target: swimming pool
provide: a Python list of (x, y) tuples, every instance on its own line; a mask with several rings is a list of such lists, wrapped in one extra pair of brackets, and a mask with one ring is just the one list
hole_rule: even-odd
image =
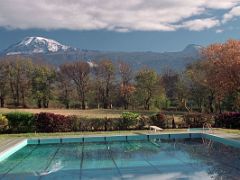
[(112, 179), (168, 179), (240, 179), (240, 147), (238, 142), (227, 140), (213, 136), (199, 133), (189, 133), (185, 134), (144, 135), (136, 136), (124, 136), (102, 137), (51, 139), (40, 139), (28, 140), (28, 144), (4, 160), (0, 161), (0, 180), (11, 179), (79, 179), (83, 180), (92, 179), (99, 179), (103, 180)]

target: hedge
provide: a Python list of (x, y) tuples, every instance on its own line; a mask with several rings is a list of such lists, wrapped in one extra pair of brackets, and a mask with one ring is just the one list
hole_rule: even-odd
[(166, 119), (165, 115), (160, 113), (154, 115), (150, 117), (146, 116), (140, 116), (139, 114), (130, 112), (124, 112), (120, 118), (91, 118), (91, 119), (83, 117), (75, 116), (67, 116), (51, 113), (42, 113), (36, 114), (21, 112), (12, 112), (6, 114), (6, 118), (8, 119), (8, 123), (9, 127), (8, 132), (13, 133), (39, 132), (66, 132), (89, 131), (101, 131), (122, 130), (126, 130), (143, 129), (151, 125), (155, 125), (160, 127), (165, 128), (166, 123)]
[(8, 129), (8, 131), (16, 133), (20, 133), (33, 132), (35, 131), (35, 119), (36, 119), (34, 114), (33, 113), (21, 112), (9, 112), (11, 113), (6, 113), (5, 115), (8, 120), (9, 131)]
[(219, 114), (215, 116), (215, 127), (225, 128), (240, 129), (240, 113), (236, 112), (229, 112), (227, 113)]

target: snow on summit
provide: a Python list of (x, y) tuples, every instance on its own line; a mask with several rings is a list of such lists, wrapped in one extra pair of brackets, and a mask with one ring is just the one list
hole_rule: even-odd
[(22, 40), (22, 41), (15, 44), (11, 46), (5, 50), (5, 54), (9, 55), (24, 54), (47, 53), (51, 53), (62, 52), (72, 49), (71, 47), (63, 45), (58, 42), (54, 40), (41, 37), (27, 37)]

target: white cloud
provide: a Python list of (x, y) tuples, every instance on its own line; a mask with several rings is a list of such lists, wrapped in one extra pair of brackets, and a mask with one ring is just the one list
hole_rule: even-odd
[(228, 9), (233, 7), (237, 5), (240, 1), (240, 0), (210, 0), (206, 1), (206, 3), (208, 8), (217, 9)]
[(216, 33), (220, 34), (218, 33), (223, 33), (225, 31), (222, 29), (218, 29), (217, 28)]
[(235, 6), (237, 7), (232, 8), (228, 13), (224, 14), (222, 22), (225, 23), (229, 21), (235, 17), (240, 16), (240, 6)]
[[(210, 9), (228, 9), (237, 5), (240, 0), (129, 0), (125, 1), (113, 0), (0, 0), (0, 27), (25, 29), (33, 28), (48, 29), (60, 29), (83, 30), (105, 29), (115, 31), (124, 32), (137, 30), (144, 31), (173, 31), (179, 28), (182, 28), (182, 23), (188, 30), (200, 30), (210, 28), (218, 24), (217, 20), (211, 17), (203, 19), (198, 19), (194, 20), (190, 19), (195, 15), (201, 15), (205, 13)], [(184, 22), (187, 18), (191, 20)]]
[(207, 29), (220, 25), (220, 24), (219, 20), (212, 18), (206, 18), (204, 19), (200, 19), (190, 20), (185, 22), (180, 26), (183, 28), (184, 28), (194, 31), (200, 31), (206, 29)]

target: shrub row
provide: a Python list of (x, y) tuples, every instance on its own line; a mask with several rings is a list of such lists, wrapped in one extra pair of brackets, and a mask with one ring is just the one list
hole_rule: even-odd
[(193, 128), (202, 128), (204, 124), (204, 123), (208, 123), (209, 124), (214, 125), (214, 119), (212, 115), (210, 114), (194, 113), (186, 113), (183, 117), (184, 122), (186, 125), (187, 126)]
[(125, 130), (142, 129), (146, 128), (150, 125), (155, 125), (163, 128), (165, 127), (165, 123), (166, 117), (162, 114), (158, 114), (150, 116), (151, 117), (145, 116), (141, 116), (137, 113), (127, 112), (123, 113), (120, 118), (107, 118), (103, 119), (97, 118), (93, 118), (91, 119), (82, 117), (74, 116), (67, 116), (51, 113), (41, 113), (37, 114), (18, 112), (13, 112), (5, 114), (5, 121), (8, 120), (8, 133), (15, 133), (38, 132), (60, 132), (83, 131), (102, 131), (121, 130)]
[[(50, 113), (42, 113), (36, 114), (21, 112), (13, 112), (2, 115), (0, 113), (0, 132), (18, 133), (35, 132), (55, 132), (88, 131), (100, 131), (123, 130), (140, 129), (144, 129), (150, 125), (155, 125), (159, 127), (165, 128), (167, 126), (166, 121), (166, 117), (164, 114), (160, 113), (150, 116), (142, 116), (136, 113), (128, 112), (123, 113), (120, 118), (107, 118), (103, 119), (97, 118), (93, 118), (91, 119), (82, 117), (74, 116), (67, 116)], [(225, 113), (217, 115), (213, 119), (211, 115), (202, 114), (198, 113), (189, 113), (184, 115), (184, 122), (186, 127), (202, 127), (204, 123), (208, 122), (216, 127), (227, 128), (240, 128), (240, 113)]]
[(231, 113), (226, 113), (220, 114), (215, 116), (215, 126), (217, 127), (224, 128), (228, 128), (239, 129), (240, 127), (240, 113), (234, 112), (229, 112)]

